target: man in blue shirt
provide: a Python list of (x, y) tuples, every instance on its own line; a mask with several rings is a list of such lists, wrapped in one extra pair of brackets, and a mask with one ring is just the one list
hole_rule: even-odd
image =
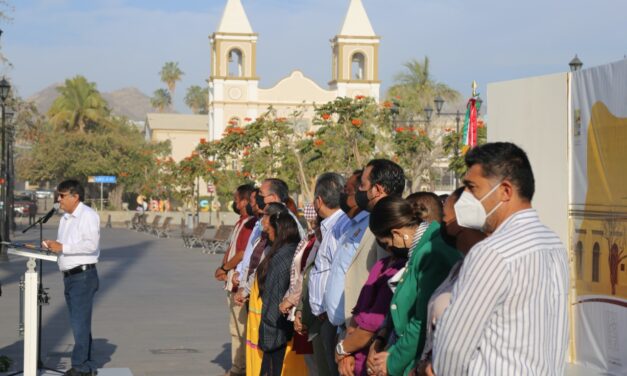
[(323, 300), (332, 263), (338, 250), (338, 241), (348, 221), (348, 217), (340, 208), (340, 195), (345, 184), (345, 179), (337, 173), (324, 173), (318, 177), (314, 194), (314, 207), (319, 216), (323, 219), (320, 225), (322, 240), (315, 258), (314, 265), (309, 274), (309, 304), (311, 308), (311, 312), (316, 318), (316, 324), (309, 327), (309, 337), (313, 339), (314, 355), (319, 368), (318, 371), (320, 375), (338, 375), (337, 367), (335, 363), (334, 352), (336, 330), (328, 320)]
[(362, 171), (359, 170), (354, 172), (345, 185), (344, 190), (340, 198), (340, 206), (349, 219), (348, 223), (340, 237), (338, 249), (331, 266), (331, 272), (328, 279), (327, 285), (332, 288), (327, 288), (324, 295), (324, 303), (329, 320), (333, 326), (338, 327), (343, 326), (348, 318), (345, 314), (344, 289), (346, 272), (352, 260), (369, 223), (369, 212), (359, 208), (355, 200), (355, 195), (360, 183)]

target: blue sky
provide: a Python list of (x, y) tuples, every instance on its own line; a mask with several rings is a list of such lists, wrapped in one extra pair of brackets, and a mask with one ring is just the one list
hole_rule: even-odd
[[(380, 75), (384, 89), (391, 85), (395, 74), (403, 69), (402, 64), (410, 59), (430, 56), (434, 78), (460, 91), (465, 96), (469, 95), (471, 80), (477, 80), (483, 93), (487, 83), (569, 70), (568, 63), (576, 52), (587, 67), (623, 59), (627, 52), (627, 0), (529, 0), (525, 1), (495, 0), (363, 0), (375, 31), (382, 37), (380, 55)], [(209, 36), (216, 28), (226, 0), (10, 0), (15, 10), (8, 12), (14, 20), (0, 24), (4, 32), (0, 41), (1, 51), (13, 65), (2, 67), (2, 73), (11, 77), (21, 96), (26, 97), (51, 84), (81, 73), (96, 83), (101, 91), (110, 91), (134, 85), (148, 95), (165, 85), (159, 81), (158, 72), (165, 61), (177, 61), (185, 74), (177, 89), (175, 104), (178, 111), (189, 112), (182, 100), (186, 88), (192, 85), (203, 85), (209, 74)], [(329, 40), (339, 31), (349, 0), (242, 0), (253, 28), (259, 34), (257, 71), (261, 79), (261, 87), (270, 87), (294, 69), (300, 69), (324, 88), (331, 77), (331, 52)]]

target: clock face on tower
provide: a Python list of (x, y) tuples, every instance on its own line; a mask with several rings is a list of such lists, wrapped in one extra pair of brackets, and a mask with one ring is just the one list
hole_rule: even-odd
[(233, 100), (237, 100), (241, 98), (242, 96), (242, 92), (240, 88), (234, 87), (232, 88), (230, 88), (228, 92), (229, 96), (229, 98)]

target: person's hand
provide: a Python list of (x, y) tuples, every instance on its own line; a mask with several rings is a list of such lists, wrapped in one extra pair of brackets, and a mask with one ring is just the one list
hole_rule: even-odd
[(239, 285), (239, 271), (238, 273), (237, 271), (233, 273), (231, 281), (234, 287), (240, 286)]
[(61, 253), (63, 249), (63, 245), (59, 242), (54, 240), (44, 240), (42, 243), (42, 247), (49, 250), (54, 253)]
[(279, 305), (279, 311), (284, 314), (288, 315), (293, 306), (289, 301), (285, 300), (283, 300)]
[(344, 356), (338, 363), (338, 371), (340, 375), (341, 376), (354, 376), (355, 358), (351, 355), (347, 356)]
[(302, 335), (306, 335), (307, 333), (307, 326), (302, 323), (302, 311), (295, 311), (294, 329), (298, 334)]
[(243, 289), (239, 289), (235, 294), (233, 298), (234, 299), (234, 303), (238, 306), (243, 306), (246, 300), (246, 299), (243, 294)]
[(370, 346), (366, 362), (367, 370), (369, 375), (374, 375), (375, 363), (375, 355), (377, 354), (380, 344), (380, 340), (377, 339), (376, 338)]
[(217, 268), (214, 274), (215, 279), (223, 282), (227, 280), (227, 273), (222, 269), (222, 265), (221, 267)]
[(386, 376), (388, 375), (387, 370), (387, 360), (389, 353), (386, 351), (385, 351), (377, 353), (374, 357), (374, 366), (373, 370), (376, 375), (379, 376)]
[(429, 362), (425, 369), (425, 375), (428, 376), (435, 376), (435, 374), (433, 370), (432, 364), (433, 363)]

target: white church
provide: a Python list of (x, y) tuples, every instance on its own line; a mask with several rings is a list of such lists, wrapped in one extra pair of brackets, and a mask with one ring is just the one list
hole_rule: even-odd
[(245, 124), (268, 110), (269, 105), (274, 107), (280, 116), (286, 116), (298, 109), (304, 111), (304, 119), (313, 117), (314, 104), (323, 104), (340, 97), (371, 96), (378, 101), (380, 96), (380, 83), (378, 73), (378, 60), (380, 37), (376, 35), (361, 0), (351, 0), (339, 32), (331, 41), (331, 79), (327, 88), (323, 88), (296, 69), (270, 88), (262, 88), (256, 67), (258, 34), (254, 32), (241, 0), (227, 0), (222, 16), (216, 31), (210, 36), (211, 50), (211, 67), (209, 80), (209, 115), (194, 115), (151, 113), (147, 114), (145, 129), (147, 139), (155, 141), (171, 140), (172, 146), (172, 157), (178, 161), (189, 155), (202, 138), (209, 140), (219, 140), (228, 124)]

